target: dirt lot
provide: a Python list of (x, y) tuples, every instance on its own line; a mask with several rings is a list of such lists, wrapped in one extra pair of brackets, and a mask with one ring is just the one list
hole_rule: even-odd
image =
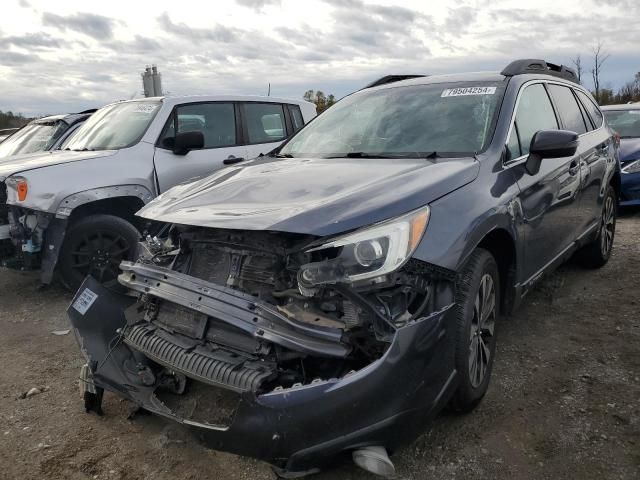
[[(587, 271), (570, 264), (545, 280), (513, 317), (502, 324), (492, 385), (485, 400), (474, 413), (464, 416), (442, 414), (429, 432), (393, 457), (400, 478), (604, 479), (640, 479), (640, 274), (640, 212), (629, 212), (619, 221), (614, 254), (609, 264), (600, 271)], [(37, 292), (37, 276), (2, 270), (0, 274), (0, 422), (0, 477), (15, 479), (139, 479), (274, 479), (269, 467), (259, 462), (201, 448), (178, 428), (151, 416), (138, 416), (132, 421), (126, 419), (131, 406), (112, 395), (105, 395), (105, 417), (84, 414), (81, 406), (76, 378), (82, 362), (72, 334), (57, 336), (51, 332), (68, 328), (65, 310), (71, 296), (56, 286)], [(317, 479), (362, 479), (370, 477), (349, 464), (318, 475)], [(28, 398), (20, 397), (35, 386), (46, 391)]]

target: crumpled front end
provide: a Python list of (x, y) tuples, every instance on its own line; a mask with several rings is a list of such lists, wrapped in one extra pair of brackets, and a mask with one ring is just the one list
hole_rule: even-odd
[(415, 437), (446, 400), (456, 383), (453, 359), (451, 308), (453, 301), (453, 275), (417, 261), (409, 261), (401, 269), (370, 281), (359, 283), (323, 283), (312, 288), (305, 284), (300, 274), (302, 267), (327, 262), (336, 252), (307, 248), (317, 240), (308, 236), (271, 232), (174, 227), (168, 240), (145, 242), (138, 262), (123, 262), (120, 283), (129, 289), (130, 296), (107, 291), (89, 276), (68, 311), (90, 371), (90, 381), (96, 387), (116, 392), (148, 410), (191, 427), (211, 447), (261, 459), (292, 472), (307, 471), (344, 452), (370, 445), (392, 448)]

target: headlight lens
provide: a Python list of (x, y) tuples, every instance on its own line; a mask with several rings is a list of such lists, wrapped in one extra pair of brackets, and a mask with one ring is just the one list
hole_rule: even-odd
[(377, 277), (397, 270), (410, 258), (423, 237), (429, 218), (429, 206), (386, 222), (380, 223), (337, 238), (320, 246), (312, 248), (308, 252), (326, 252), (330, 257), (332, 249), (338, 249), (335, 257), (304, 265), (300, 269), (298, 277), (299, 283), (306, 287), (334, 283), (352, 283)]
[(622, 168), (622, 172), (630, 174), (631, 173), (636, 173), (640, 172), (640, 159), (631, 162), (626, 165)]

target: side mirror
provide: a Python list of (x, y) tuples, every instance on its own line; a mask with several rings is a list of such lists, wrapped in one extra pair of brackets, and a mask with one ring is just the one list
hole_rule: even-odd
[(204, 147), (204, 134), (200, 131), (189, 131), (176, 134), (173, 144), (173, 153), (177, 155), (186, 155), (190, 151), (194, 149), (199, 149)]
[(532, 175), (537, 174), (540, 168), (540, 163), (543, 158), (556, 158), (569, 157), (574, 155), (578, 146), (578, 134), (572, 131), (560, 130), (542, 130), (535, 133), (530, 143), (529, 154), (525, 166), (528, 173)]

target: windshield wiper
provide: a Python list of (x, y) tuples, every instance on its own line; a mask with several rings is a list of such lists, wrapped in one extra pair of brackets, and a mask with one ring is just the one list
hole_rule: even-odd
[(380, 153), (374, 153), (364, 152), (358, 151), (360, 152), (348, 152), (344, 154), (337, 155), (324, 158), (353, 158), (376, 159), (396, 159), (419, 158), (426, 158), (431, 159), (437, 156), (436, 152), (425, 153), (419, 152), (413, 152), (410, 154), (391, 154), (382, 152)]
[(295, 157), (291, 154), (281, 154), (279, 153), (274, 155), (275, 158), (293, 158)]

